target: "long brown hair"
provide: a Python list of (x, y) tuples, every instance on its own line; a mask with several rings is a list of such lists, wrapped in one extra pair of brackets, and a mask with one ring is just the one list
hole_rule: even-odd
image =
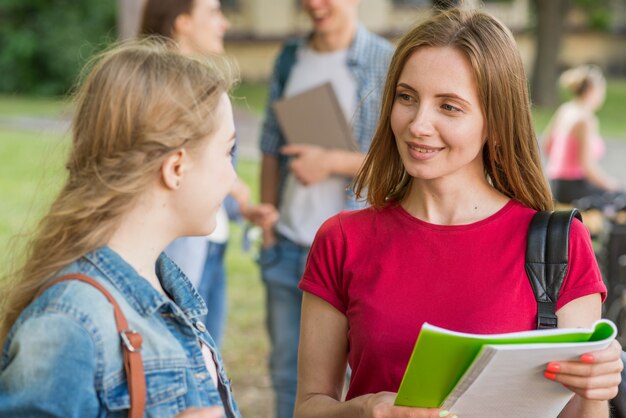
[(406, 62), (417, 49), (423, 47), (452, 47), (461, 52), (470, 62), (478, 85), (479, 95), (486, 120), (487, 140), (483, 150), (485, 174), (497, 190), (537, 210), (546, 210), (552, 208), (552, 198), (542, 169), (536, 135), (533, 127), (526, 78), (521, 59), (512, 35), (504, 25), (490, 15), (479, 11), (456, 8), (438, 13), (405, 34), (399, 43), (391, 61), (384, 89), (380, 119), (368, 154), (355, 182), (355, 192), (360, 197), (367, 188), (367, 200), (374, 207), (383, 207), (393, 201), (401, 201), (408, 191), (411, 178), (406, 172), (400, 158), (391, 128), (390, 117), (395, 98), (396, 85)]
[(182, 14), (191, 14), (194, 4), (194, 0), (146, 0), (144, 5), (142, 19), (140, 25), (140, 36), (160, 36), (165, 38), (174, 39), (174, 25), (177, 17)]
[(194, 148), (216, 129), (215, 112), (220, 97), (231, 88), (233, 80), (232, 73), (227, 67), (205, 59), (185, 57), (154, 41), (143, 41), (117, 46), (93, 60), (85, 80), (75, 94), (75, 111), (72, 130), (72, 148), (67, 162), (68, 178), (50, 209), (40, 222), (25, 252), (24, 264), (5, 278), (2, 291), (4, 302), (0, 331), (0, 343), (23, 309), (32, 301), (38, 290), (60, 270), (85, 254), (107, 243), (123, 215), (136, 203), (136, 199), (157, 178), (162, 161), (172, 152), (182, 147)]

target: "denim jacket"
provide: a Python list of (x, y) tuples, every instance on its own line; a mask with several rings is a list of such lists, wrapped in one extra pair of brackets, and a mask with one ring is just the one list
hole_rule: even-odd
[[(8, 334), (0, 360), (0, 417), (126, 417), (130, 406), (120, 338), (117, 332), (112, 306), (100, 291), (88, 284), (73, 280), (57, 284), (48, 289), (24, 310)], [(94, 278), (110, 292), (127, 318), (130, 328), (139, 332), (144, 337), (141, 352), (144, 365), (147, 390), (145, 416), (170, 418), (190, 407), (222, 405), (227, 418), (240, 417), (220, 355), (199, 317), (207, 312), (204, 302), (185, 276), (171, 260), (162, 254), (157, 261), (156, 272), (169, 298), (158, 292), (115, 252), (107, 247), (101, 247), (65, 268), (60, 274), (79, 272)], [(211, 349), (217, 368), (219, 381), (216, 389), (202, 356), (200, 340)]]

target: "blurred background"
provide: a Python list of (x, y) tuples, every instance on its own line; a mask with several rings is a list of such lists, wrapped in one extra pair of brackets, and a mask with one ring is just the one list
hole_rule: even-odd
[[(64, 161), (70, 138), (69, 123), (73, 109), (68, 97), (84, 63), (94, 54), (117, 40), (133, 38), (136, 33), (142, 6), (142, 0), (1, 0), (0, 5), (0, 275), (14, 262), (17, 250), (64, 180)], [(608, 77), (607, 101), (598, 114), (609, 152), (602, 164), (608, 172), (626, 182), (626, 0), (465, 0), (466, 7), (481, 7), (500, 18), (512, 31), (518, 43), (529, 77), (536, 129), (540, 134), (556, 106), (567, 97), (558, 89), (557, 78), (562, 70), (583, 63), (598, 64)], [(305, 33), (310, 28), (298, 0), (222, 0), (222, 9), (232, 25), (225, 39), (226, 53), (239, 63), (242, 81), (233, 93), (238, 137), (241, 147), (239, 174), (258, 194), (259, 154), (257, 147), (259, 127), (267, 95), (267, 80), (280, 45), (288, 37)], [(245, 252), (242, 247), (243, 225), (233, 225), (232, 241), (227, 252), (229, 314), (223, 353), (237, 399), (245, 417), (266, 417), (271, 415), (272, 397), (266, 364), (268, 342), (264, 326), (263, 291), (255, 261), (255, 247)], [(431, 13), (432, 0), (360, 0), (360, 19), (366, 27), (394, 41), (410, 26)]]

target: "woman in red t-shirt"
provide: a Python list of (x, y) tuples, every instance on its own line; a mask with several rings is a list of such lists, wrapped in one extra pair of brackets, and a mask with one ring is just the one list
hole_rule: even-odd
[[(396, 407), (393, 401), (421, 325), (428, 322), (461, 332), (496, 333), (534, 329), (536, 322), (536, 302), (524, 269), (525, 243), (529, 224), (536, 210), (552, 210), (552, 197), (542, 171), (531, 115), (524, 68), (512, 34), (500, 22), (484, 12), (454, 9), (434, 16), (404, 35), (392, 59), (384, 90), (380, 121), (369, 152), (355, 183), (357, 196), (366, 193), (370, 208), (333, 216), (320, 228), (312, 247), (300, 287), (304, 291), (300, 342), (296, 417), (452, 417), (453, 411)], [(545, 377), (569, 388), (575, 394), (559, 416), (608, 417), (607, 401), (616, 395), (622, 367), (619, 343), (613, 341), (609, 348), (582, 356), (581, 361), (553, 362), (546, 366)], [(575, 220), (570, 233), (569, 267), (556, 308), (560, 327), (588, 327), (600, 318), (604, 287), (585, 227)], [(343, 379), (347, 364), (353, 370), (346, 398), (342, 401)]]

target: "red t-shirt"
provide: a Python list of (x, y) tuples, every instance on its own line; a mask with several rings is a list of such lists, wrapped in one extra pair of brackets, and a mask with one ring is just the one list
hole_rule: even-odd
[[(536, 325), (536, 301), (524, 268), (527, 230), (535, 211), (511, 199), (499, 212), (473, 224), (448, 226), (430, 224), (413, 217), (399, 205), (341, 213), (327, 220), (317, 232), (299, 288), (325, 300), (348, 318), (349, 360), (352, 373), (347, 399), (381, 391), (397, 391), (420, 329), (424, 322), (461, 332), (482, 333), (501, 333), (535, 329)], [(589, 294), (606, 292), (591, 245), (589, 234), (582, 222), (575, 220), (570, 231), (569, 268), (557, 304), (557, 310), (572, 300)]]

